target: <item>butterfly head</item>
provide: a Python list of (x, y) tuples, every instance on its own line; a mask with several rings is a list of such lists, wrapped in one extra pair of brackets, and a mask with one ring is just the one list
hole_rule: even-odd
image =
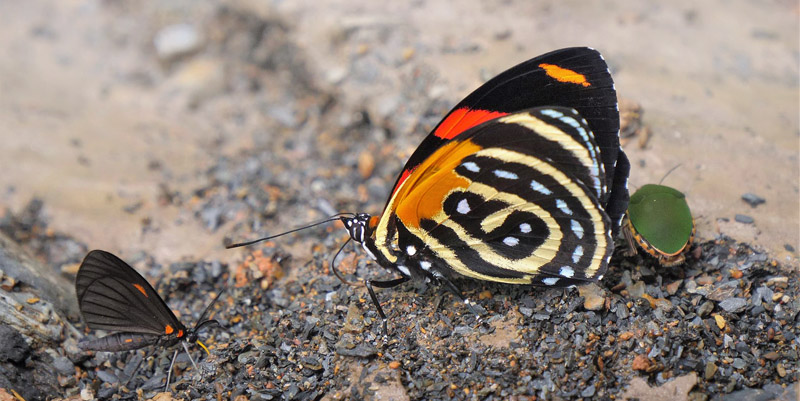
[(359, 213), (352, 216), (344, 216), (340, 218), (352, 240), (359, 243), (363, 243), (366, 239), (370, 237), (374, 228), (373, 220), (369, 214), (363, 213)]

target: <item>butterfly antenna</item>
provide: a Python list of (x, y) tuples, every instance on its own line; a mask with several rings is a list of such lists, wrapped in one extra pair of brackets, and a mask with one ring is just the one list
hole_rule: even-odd
[(662, 178), (659, 182), (659, 186), (664, 181), (666, 177), (683, 164), (679, 163), (668, 171)]
[(215, 320), (211, 320), (207, 319), (208, 316), (212, 308), (222, 295), (226, 291), (223, 288), (216, 296), (203, 312), (197, 322), (194, 329), (196, 333), (196, 331), (207, 323), (215, 322), (218, 324), (220, 323)]
[(339, 213), (323, 220), (292, 229), (288, 231), (277, 234), (271, 236), (265, 237), (250, 241), (238, 243), (230, 244), (226, 246), (226, 249), (230, 249), (254, 244), (303, 230), (320, 225), (338, 220), (341, 216), (354, 216), (354, 213)]
[(346, 280), (336, 267), (335, 261), (340, 253), (341, 253), (345, 246), (349, 244), (351, 239), (348, 239), (339, 249), (335, 254), (332, 259), (330, 265), (333, 272), (336, 277), (343, 283), (347, 285), (356, 287), (360, 286), (364, 286), (364, 284), (359, 282), (360, 283), (349, 282), (351, 281)]

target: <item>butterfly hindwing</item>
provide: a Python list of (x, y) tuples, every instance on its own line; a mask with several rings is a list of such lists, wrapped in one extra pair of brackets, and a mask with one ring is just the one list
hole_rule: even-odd
[[(462, 275), (484, 280), (514, 283), (532, 283), (550, 285), (566, 285), (595, 279), (604, 273), (613, 246), (610, 239), (611, 225), (598, 200), (607, 190), (604, 168), (594, 155), (599, 151), (590, 129), (574, 110), (560, 107), (547, 107), (511, 114), (470, 129), (429, 157), (409, 179), (405, 185), (389, 203), (394, 212), (385, 213), (382, 219), (395, 215), (399, 244), (415, 244), (413, 262), (422, 269), (438, 267), (440, 272), (451, 270)], [(391, 242), (380, 228), (375, 235), (378, 242)]]
[(136, 333), (162, 335), (177, 334), (185, 330), (185, 328), (149, 283), (129, 265), (111, 253), (95, 249), (86, 256), (79, 269), (76, 279), (76, 290), (80, 309), (88, 326), (94, 329)]

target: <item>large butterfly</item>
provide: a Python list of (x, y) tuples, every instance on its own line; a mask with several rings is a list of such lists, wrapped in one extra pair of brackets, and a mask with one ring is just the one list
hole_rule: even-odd
[[(75, 284), (79, 307), (86, 323), (91, 329), (114, 331), (115, 333), (100, 338), (80, 341), (78, 346), (84, 350), (117, 352), (137, 349), (152, 345), (169, 347), (181, 342), (192, 362), (197, 369), (185, 343), (197, 343), (207, 352), (207, 348), (197, 338), (198, 331), (209, 324), (220, 324), (215, 320), (205, 318), (221, 293), (209, 304), (194, 328), (186, 328), (177, 318), (164, 301), (147, 281), (129, 265), (111, 253), (100, 250), (93, 250), (87, 254), (79, 268)], [(169, 370), (166, 383), (168, 387), (173, 364), (177, 355), (176, 349)]]
[[(322, 222), (341, 219), (350, 236), (380, 265), (400, 275), (396, 279), (364, 282), (385, 324), (386, 318), (372, 287), (389, 288), (414, 278), (437, 282), (463, 299), (452, 279), (464, 277), (505, 283), (565, 286), (600, 280), (607, 268), (613, 249), (613, 238), (617, 233), (629, 199), (627, 187), (629, 163), (619, 144), (619, 115), (616, 93), (608, 67), (600, 53), (588, 47), (560, 49), (519, 64), (488, 81), (455, 106), (412, 154), (396, 181), (382, 214), (375, 217), (365, 213), (337, 215)], [(264, 239), (227, 246), (247, 245)]]
[(366, 282), (371, 297), (385, 320), (372, 286), (383, 288), (395, 286), (415, 277), (438, 282), (460, 297), (460, 292), (451, 280), (460, 276), (505, 283), (568, 286), (602, 279), (613, 250), (613, 242), (629, 199), (627, 187), (629, 163), (619, 144), (619, 114), (615, 87), (605, 61), (597, 50), (583, 47), (557, 50), (516, 65), (487, 82), (455, 106), (412, 154), (396, 182), (380, 217), (362, 213), (340, 218), (351, 236), (377, 263), (401, 275), (398, 279)]

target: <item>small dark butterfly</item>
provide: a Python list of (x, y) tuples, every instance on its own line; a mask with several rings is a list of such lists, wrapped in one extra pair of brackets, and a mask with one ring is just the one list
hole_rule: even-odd
[[(164, 301), (147, 281), (129, 265), (111, 253), (100, 250), (93, 250), (87, 254), (78, 271), (75, 285), (80, 310), (88, 327), (97, 330), (104, 330), (116, 332), (101, 338), (81, 341), (78, 345), (82, 350), (117, 352), (137, 349), (152, 345), (159, 347), (170, 347), (178, 343), (182, 344), (195, 368), (198, 368), (188, 351), (187, 343), (198, 343), (208, 354), (208, 349), (198, 338), (198, 332), (205, 327), (212, 324), (220, 325), (218, 321), (206, 318), (212, 307), (222, 292), (210, 303), (193, 328), (187, 328), (180, 322)], [(165, 390), (169, 385), (172, 369), (179, 350), (175, 350), (166, 379)]]

